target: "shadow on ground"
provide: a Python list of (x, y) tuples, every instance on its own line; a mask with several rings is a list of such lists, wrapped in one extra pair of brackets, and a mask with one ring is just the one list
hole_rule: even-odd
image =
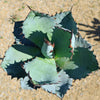
[[(99, 20), (96, 18), (94, 18), (92, 22), (93, 25), (91, 26), (80, 23), (77, 24), (80, 26), (84, 26), (85, 28), (84, 29), (80, 29), (79, 27), (79, 31), (87, 32), (86, 33), (87, 36), (88, 34), (88, 38), (93, 38), (95, 39), (93, 40), (100, 41), (100, 20)], [(89, 28), (91, 29), (89, 30), (84, 30), (86, 27)], [(96, 37), (97, 37), (99, 38), (94, 38)], [(91, 37), (91, 35), (92, 35), (92, 36)]]

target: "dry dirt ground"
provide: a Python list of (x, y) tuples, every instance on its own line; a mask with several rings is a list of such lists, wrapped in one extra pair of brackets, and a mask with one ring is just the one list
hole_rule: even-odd
[[(12, 45), (14, 41), (13, 30), (14, 32), (14, 24), (12, 19), (13, 17), (14, 21), (20, 21), (24, 20), (28, 13), (29, 13), (29, 9), (27, 8), (26, 4), (30, 5), (34, 10), (41, 12), (47, 13), (51, 15), (56, 13), (57, 12), (70, 10), (73, 4), (73, 8), (72, 10), (73, 16), (78, 25), (79, 31), (83, 37), (93, 45), (94, 54), (95, 54), (98, 61), (100, 67), (100, 0), (0, 0), (0, 58), (4, 57), (5, 52), (8, 48), (8, 47)], [(57, 96), (50, 93), (48, 93), (41, 89), (30, 91), (32, 90), (25, 90), (21, 89), (20, 85), (20, 81), (15, 78), (13, 79), (12, 80), (10, 75), (9, 77), (0, 67), (0, 100), (60, 100)], [(100, 100), (100, 70), (93, 72), (88, 76), (86, 78), (79, 80), (75, 80), (77, 81), (73, 82), (73, 85), (70, 90), (68, 90), (63, 99), (64, 100)], [(1, 59), (0, 62), (2, 61)]]

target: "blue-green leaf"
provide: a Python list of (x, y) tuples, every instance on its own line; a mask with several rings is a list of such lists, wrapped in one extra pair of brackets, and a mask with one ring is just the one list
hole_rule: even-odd
[(40, 55), (40, 50), (37, 48), (28, 46), (20, 45), (14, 45), (8, 49), (5, 55), (5, 57), (1, 65), (1, 67), (5, 69), (6, 67), (7, 69), (7, 66), (11, 65), (9, 64), (14, 64), (15, 62), (19, 63), (17, 62), (25, 61), (34, 57), (35, 56)]
[(70, 12), (71, 11), (68, 11), (64, 12), (58, 13), (55, 15), (51, 17), (53, 18), (55, 23), (57, 24), (55, 25), (61, 27), (63, 25), (60, 24), (65, 17), (67, 17), (67, 16)]
[(37, 12), (31, 11), (25, 20), (23, 24), (23, 28), (22, 26), (23, 32), (24, 34), (26, 38), (27, 38), (33, 42), (38, 46), (41, 48), (43, 44), (44, 38), (48, 38), (50, 42), (52, 39), (53, 33), (52, 35), (53, 29), (56, 27), (54, 26), (59, 26), (59, 27), (61, 26), (72, 31), (72, 29), (74, 34), (78, 33), (77, 32), (77, 29), (76, 24), (73, 19), (71, 12), (65, 12), (58, 14), (57, 14), (54, 16), (45, 15)]
[(47, 58), (53, 58), (53, 56), (54, 44), (52, 44), (47, 40), (45, 40), (41, 49), (42, 54)]
[[(76, 23), (73, 18), (72, 15), (72, 13), (70, 11), (62, 20), (60, 24), (63, 26), (61, 27), (63, 27), (72, 31), (73, 31), (74, 34), (77, 34), (77, 27)], [(65, 11), (64, 13), (66, 13)]]
[(79, 67), (73, 63), (75, 62), (73, 61), (72, 61), (68, 58), (64, 57), (60, 57), (55, 59), (57, 67), (61, 68), (59, 69), (68, 70), (73, 70)]
[(30, 80), (28, 76), (23, 77), (25, 78), (20, 78), (20, 82), (22, 90), (23, 89), (27, 89), (32, 90), (33, 88), (29, 86), (29, 83), (28, 83)]
[(89, 43), (80, 36), (76, 37), (75, 35), (75, 48), (80, 47), (82, 47), (91, 49), (92, 47), (90, 43)]
[(76, 23), (73, 18), (72, 13), (69, 11), (65, 12), (63, 12), (59, 14), (57, 14), (54, 16), (53, 17), (55, 21), (57, 27), (58, 26), (71, 30), (72, 31), (73, 31), (74, 34), (77, 34), (77, 27)]
[(52, 36), (53, 40), (52, 38), (52, 43), (56, 44), (55, 45), (54, 49), (55, 53), (55, 57), (71, 57), (72, 55), (71, 50), (73, 49), (70, 47), (71, 43), (70, 41), (72, 37), (72, 33), (67, 30), (62, 28), (56, 27), (53, 33), (53, 38)]
[[(51, 34), (55, 25), (53, 18), (49, 16), (42, 16), (41, 14), (33, 12), (34, 11), (31, 11), (25, 20), (23, 24), (23, 28), (22, 26), (23, 32), (24, 34), (26, 38), (27, 38), (33, 42), (38, 46), (41, 47), (43, 43), (44, 37), (45, 39), (45, 34), (50, 34), (48, 35), (49, 39), (51, 38)], [(38, 42), (35, 40), (40, 40)]]
[(35, 84), (39, 83), (40, 85), (45, 83), (49, 83), (53, 81), (53, 79), (54, 81), (57, 75), (56, 66), (54, 59), (46, 59), (45, 57), (45, 59), (37, 57), (35, 59), (29, 62), (24, 65), (24, 70), (25, 68), (26, 73), (28, 73), (30, 77), (31, 77), (34, 84)]
[(88, 48), (76, 48), (73, 56), (72, 60), (76, 66), (77, 66), (79, 67), (73, 70), (68, 69), (70, 70), (66, 70), (66, 74), (67, 72), (71, 78), (72, 76), (74, 79), (78, 79), (76, 78), (80, 79), (86, 77), (89, 73), (98, 69), (98, 63), (95, 56), (92, 51), (89, 51)]
[(47, 91), (55, 94), (59, 97), (62, 98), (66, 92), (71, 86), (72, 84), (72, 80), (73, 82), (72, 78), (68, 78), (70, 77), (62, 70), (58, 73), (56, 80), (51, 83), (53, 84), (46, 84), (41, 86), (43, 89)]

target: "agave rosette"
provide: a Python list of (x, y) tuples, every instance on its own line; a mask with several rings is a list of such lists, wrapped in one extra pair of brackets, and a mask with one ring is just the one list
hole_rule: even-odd
[(15, 44), (6, 51), (5, 57), (1, 65), (1, 66), (6, 72), (14, 77), (19, 77), (16, 75), (20, 75), (22, 88), (27, 89), (33, 89), (28, 84), (29, 79), (31, 81), (33, 85), (38, 85), (40, 86), (47, 91), (51, 92), (62, 98), (66, 92), (70, 87), (72, 84), (72, 80), (74, 79), (86, 77), (90, 72), (95, 70), (98, 68), (98, 64), (94, 55), (93, 56), (93, 52), (89, 50), (91, 46), (90, 44), (81, 37), (77, 37), (77, 27), (75, 22), (70, 11), (57, 14), (55, 16), (51, 16), (37, 12), (33, 11), (30, 11), (30, 12), (23, 23), (22, 30), (23, 33), (26, 39), (27, 39), (34, 43), (36, 46), (30, 46), (19, 44)]

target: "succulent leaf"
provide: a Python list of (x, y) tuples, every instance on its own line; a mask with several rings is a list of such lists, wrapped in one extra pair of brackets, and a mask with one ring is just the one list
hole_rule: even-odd
[(53, 17), (55, 20), (56, 26), (58, 26), (68, 29), (72, 31), (73, 29), (73, 33), (76, 34), (77, 34), (77, 27), (76, 23), (73, 18), (72, 13), (69, 11), (65, 12), (63, 12), (59, 14), (57, 14), (54, 16)]
[(62, 70), (58, 73), (56, 80), (52, 82), (52, 84), (41, 85), (42, 88), (47, 91), (55, 94), (59, 97), (62, 98), (68, 89), (71, 87), (73, 79), (72, 78), (68, 78), (70, 77)]
[[(52, 32), (55, 25), (53, 18), (49, 16), (43, 16), (38, 13), (39, 14), (37, 14), (32, 11), (31, 11), (24, 22), (23, 25), (22, 30), (23, 28), (23, 32), (26, 38), (27, 38), (33, 42), (40, 47), (43, 45), (41, 44), (40, 44), (42, 41), (42, 44), (45, 37), (45, 34), (49, 33), (47, 34), (49, 34), (48, 37), (50, 38)], [(39, 42), (38, 44), (36, 40), (38, 39), (38, 37), (40, 42)], [(41, 36), (38, 35), (42, 34), (41, 35)], [(34, 40), (33, 38), (34, 36)]]
[(46, 34), (44, 34), (41, 32), (35, 31), (37, 32), (32, 32), (30, 36), (27, 38), (34, 43), (34, 44), (40, 48), (42, 47), (44, 40), (44, 38), (48, 39), (47, 38)]
[(68, 58), (64, 57), (60, 57), (55, 59), (57, 67), (61, 68), (59, 69), (68, 70), (73, 70), (79, 67), (75, 65), (74, 62), (75, 61), (72, 61)]
[(51, 81), (55, 80), (56, 76), (57, 76), (56, 65), (54, 59), (49, 59), (45, 58), (45, 59), (37, 57), (35, 59), (29, 62), (24, 65), (24, 70), (25, 68), (26, 73), (28, 73), (30, 77), (31, 77), (34, 84), (36, 83), (37, 85), (37, 83), (41, 84), (53, 82)]
[(56, 24), (56, 26), (62, 27), (61, 26), (63, 25), (59, 24), (62, 22), (63, 18), (67, 16), (70, 12), (71, 11), (65, 11), (67, 12), (62, 12), (58, 14), (58, 13), (54, 16), (51, 17), (54, 19), (54, 20)]
[(75, 35), (75, 48), (80, 47), (82, 47), (91, 49), (92, 47), (90, 43), (89, 43), (80, 36), (76, 37)]
[[(40, 86), (45, 90), (52, 93), (56, 94), (58, 97), (62, 98), (68, 89), (71, 87), (73, 79), (72, 78), (76, 79), (80, 79), (87, 76), (89, 73), (93, 71), (98, 69), (98, 63), (93, 53), (90, 49), (91, 49), (91, 45), (85, 40), (80, 36), (77, 37), (78, 33), (77, 32), (77, 27), (72, 15), (70, 11), (57, 14), (54, 16), (50, 16), (46, 14), (41, 13), (34, 11), (30, 11), (30, 12), (27, 17), (23, 23), (22, 30), (24, 34), (23, 33), (21, 38), (15, 37), (16, 42), (14, 42), (18, 45), (12, 45), (14, 46), (10, 47), (6, 53), (2, 63), (1, 66), (5, 71), (7, 71), (8, 75), (12, 75), (12, 77), (15, 77), (20, 78), (21, 86), (24, 89), (33, 89), (33, 86)], [(25, 39), (29, 41), (26, 43), (23, 42), (24, 45), (20, 45), (20, 41), (23, 36), (24, 35), (25, 35)], [(34, 44), (38, 46), (39, 48), (34, 47)], [(21, 64), (25, 64), (24, 65), (22, 69)], [(29, 81), (31, 83), (32, 87), (29, 85)], [(19, 35), (17, 34), (16, 34), (16, 30), (14, 31), (16, 35), (17, 36)], [(42, 58), (40, 58), (42, 52)], [(29, 45), (30, 46), (25, 46), (25, 45)]]
[(22, 90), (23, 89), (28, 89), (32, 90), (33, 88), (29, 86), (28, 82), (30, 81), (30, 80), (28, 76), (23, 77), (25, 78), (20, 78), (20, 82)]
[(47, 36), (50, 42), (52, 39), (53, 33), (47, 33)]
[(26, 74), (25, 70), (21, 67), (23, 63), (21, 62), (18, 63), (14, 62), (14, 64), (12, 64), (6, 65), (7, 69), (6, 67), (5, 70), (7, 73), (7, 74), (12, 76), (12, 78), (15, 77), (19, 78), (18, 79), (22, 77), (25, 77), (26, 75)]
[(15, 62), (19, 63), (17, 62), (25, 61), (34, 57), (35, 56), (39, 55), (40, 54), (40, 50), (37, 48), (28, 46), (20, 45), (14, 45), (8, 49), (5, 55), (5, 57), (1, 65), (1, 67), (5, 69), (6, 67), (7, 69), (7, 66), (11, 65), (9, 64), (14, 64)]
[(53, 56), (54, 44), (52, 44), (47, 40), (45, 40), (41, 49), (42, 54), (47, 58), (53, 58)]
[(70, 47), (71, 43), (70, 41), (72, 36), (71, 32), (68, 31), (58, 27), (56, 27), (53, 33), (53, 35), (52, 39), (53, 37), (52, 42), (53, 43), (55, 44), (54, 52), (55, 50), (55, 57), (71, 57), (72, 53), (71, 52), (72, 48)]
[(96, 58), (93, 53), (93, 52), (88, 50), (88, 48), (76, 48), (73, 56), (72, 61), (74, 61), (74, 64), (79, 67), (74, 70), (66, 70), (66, 73), (70, 75), (68, 76), (75, 78), (73, 79), (78, 79), (76, 78), (80, 79), (87, 76), (89, 73), (93, 71), (98, 69), (98, 64)]
[(62, 20), (60, 24), (63, 26), (61, 27), (63, 27), (72, 31), (73, 31), (74, 34), (77, 34), (77, 27), (76, 23), (73, 18), (72, 15), (72, 13), (70, 11)]
[[(44, 38), (48, 38), (51, 42), (52, 38), (53, 33), (52, 35), (53, 29), (56, 27), (54, 26), (59, 26), (59, 27), (61, 26), (67, 29), (72, 30), (73, 30), (74, 34), (78, 33), (77, 32), (77, 29), (76, 24), (73, 19), (71, 12), (65, 12), (58, 14), (54, 15), (56, 16), (50, 17), (52, 16), (42, 14), (37, 12), (31, 11), (25, 20), (23, 24), (23, 28), (22, 26), (23, 32), (24, 34), (26, 38), (27, 38), (33, 42), (38, 46), (41, 48), (42, 47)], [(46, 34), (48, 35), (45, 35)]]

